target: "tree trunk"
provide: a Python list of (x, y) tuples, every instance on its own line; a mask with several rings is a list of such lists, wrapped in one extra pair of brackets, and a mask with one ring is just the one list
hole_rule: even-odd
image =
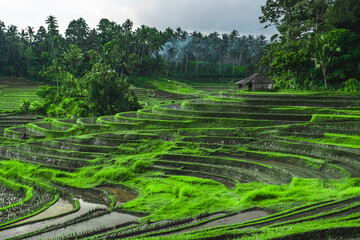
[(219, 77), (221, 74), (221, 67), (222, 63), (220, 58), (219, 67)]
[(327, 75), (326, 77), (327, 73), (326, 68), (323, 69), (323, 74), (325, 86), (325, 89), (327, 89)]
[(140, 68), (142, 64), (143, 56), (144, 52), (145, 44), (143, 44), (141, 55), (140, 62)]
[(197, 55), (196, 59), (197, 63), (196, 64), (196, 75), (198, 75), (198, 68), (199, 62), (199, 58)]

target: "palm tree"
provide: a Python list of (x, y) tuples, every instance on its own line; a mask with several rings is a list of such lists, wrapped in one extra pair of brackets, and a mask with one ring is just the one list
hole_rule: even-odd
[(40, 26), (36, 34), (35, 39), (38, 42), (42, 42), (46, 41), (47, 32), (46, 31), (45, 27), (41, 26)]
[(315, 35), (315, 44), (314, 53), (315, 57), (311, 59), (313, 60), (315, 64), (315, 68), (317, 69), (321, 69), (322, 73), (323, 73), (323, 77), (325, 88), (326, 90), (328, 86), (327, 83), (327, 70), (331, 63), (332, 57), (334, 53), (334, 51), (340, 52), (340, 48), (336, 48), (336, 49), (328, 43), (324, 35), (318, 36), (320, 35)]
[(219, 75), (221, 75), (222, 63), (223, 58), (227, 53), (228, 48), (229, 36), (226, 34), (222, 34), (222, 38), (218, 46), (219, 58)]
[(27, 28), (28, 38), (29, 36), (29, 42), (32, 43), (34, 39), (35, 31), (34, 33), (34, 28), (29, 26)]
[(124, 46), (125, 53), (127, 53), (127, 49), (129, 37), (130, 37), (131, 40), (132, 29), (133, 27), (133, 23), (130, 19), (126, 19), (124, 23), (123, 22), (122, 27), (125, 37), (125, 48)]
[(22, 29), (20, 33), (21, 40), (25, 43), (27, 42), (28, 38), (28, 34), (25, 29)]
[(233, 70), (232, 68), (232, 73), (234, 76), (235, 70), (235, 61), (238, 51), (237, 46), (238, 38), (239, 34), (238, 31), (234, 30), (230, 33), (229, 38), (229, 52), (231, 56), (232, 60)]
[(14, 25), (10, 25), (7, 30), (5, 38), (7, 43), (7, 61), (9, 61), (10, 54), (10, 50), (11, 46), (13, 46), (17, 41), (19, 37), (19, 34), (16, 26)]
[(89, 28), (86, 22), (83, 18), (80, 18), (76, 20), (72, 20), (69, 24), (68, 27), (65, 32), (65, 37), (73, 43), (78, 45), (82, 48), (84, 48), (85, 43), (85, 39), (88, 37), (89, 33)]
[(58, 22), (55, 16), (51, 15), (50, 16), (49, 15), (45, 21), (46, 24), (48, 24), (48, 34), (51, 36), (49, 37), (53, 37), (59, 33), (58, 29), (59, 25), (58, 27)]
[(4, 22), (0, 20), (0, 32), (4, 32), (5, 30), (5, 23)]
[(71, 73), (74, 75), (76, 75), (75, 69), (83, 60), (83, 55), (82, 51), (77, 45), (73, 44), (71, 44), (69, 50), (63, 54), (64, 60), (70, 65)]

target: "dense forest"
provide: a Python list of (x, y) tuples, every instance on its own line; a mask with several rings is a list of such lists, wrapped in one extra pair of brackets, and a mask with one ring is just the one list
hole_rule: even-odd
[(105, 115), (124, 111), (135, 110), (140, 107), (135, 96), (129, 89), (128, 76), (136, 85), (136, 77), (141, 76), (153, 77), (160, 76), (190, 77), (195, 76), (239, 76), (244, 77), (250, 72), (256, 70), (256, 63), (261, 59), (266, 42), (264, 36), (240, 36), (236, 30), (228, 34), (220, 34), (216, 32), (207, 35), (197, 32), (189, 33), (179, 27), (175, 30), (168, 28), (162, 32), (155, 28), (143, 25), (134, 30), (132, 21), (128, 19), (123, 24), (118, 24), (107, 19), (101, 19), (96, 29), (90, 29), (85, 20), (81, 18), (70, 22), (64, 36), (59, 31), (58, 21), (55, 16), (49, 15), (45, 21), (46, 27), (42, 26), (36, 31), (30, 26), (26, 29), (20, 30), (14, 25), (7, 26), (0, 20), (0, 73), (9, 76), (21, 76), (38, 81), (44, 81), (48, 86), (40, 88), (38, 95), (44, 99), (43, 103), (36, 103), (24, 102), (22, 108), (23, 112), (29, 109), (38, 114), (45, 114), (57, 117)]
[(129, 76), (166, 74), (167, 75), (185, 75), (198, 74), (198, 68), (192, 72), (188, 71), (188, 65), (191, 60), (198, 66), (200, 61), (208, 63), (206, 75), (221, 75), (226, 74), (221, 63), (232, 64), (231, 74), (235, 74), (235, 66), (249, 66), (256, 68), (255, 64), (261, 59), (264, 47), (266, 43), (264, 36), (240, 36), (236, 30), (228, 34), (220, 34), (216, 32), (206, 35), (196, 31), (189, 33), (179, 27), (175, 29), (168, 28), (164, 31), (160, 31), (156, 28), (143, 25), (137, 29), (133, 29), (133, 22), (128, 19), (122, 24), (118, 24), (107, 19), (101, 19), (96, 29), (90, 29), (85, 20), (81, 18), (71, 21), (66, 29), (64, 38), (59, 32), (59, 27), (55, 16), (48, 16), (45, 21), (46, 27), (42, 26), (36, 31), (30, 26), (26, 29), (19, 30), (16, 26), (12, 25), (6, 27), (5, 23), (0, 21), (0, 73), (16, 76), (25, 76), (35, 79), (41, 79), (45, 81), (53, 81), (53, 74), (59, 67), (77, 77), (82, 76), (91, 69), (93, 65), (101, 60), (109, 65), (116, 73)]
[(260, 22), (267, 23), (266, 27), (272, 25), (276, 27), (279, 33), (275, 35), (271, 38), (271, 43), (266, 46), (265, 54), (260, 64), (269, 71), (271, 75), (275, 76), (277, 80), (277, 85), (282, 88), (308, 89), (310, 90), (333, 89), (345, 88), (349, 90), (359, 90), (359, 83), (355, 78), (359, 79), (360, 67), (360, 2), (357, 0), (267, 0), (266, 5), (261, 7), (263, 15), (260, 18)]

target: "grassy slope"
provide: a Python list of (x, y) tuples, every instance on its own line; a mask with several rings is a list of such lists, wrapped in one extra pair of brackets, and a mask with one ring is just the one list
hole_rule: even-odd
[(35, 94), (37, 88), (42, 84), (35, 82), (30, 81), (20, 78), (14, 78), (0, 77), (0, 110), (17, 110), (21, 103), (22, 99), (27, 99), (32, 102), (33, 101), (37, 101), (41, 99)]
[[(295, 178), (291, 183), (280, 185), (266, 185), (262, 183), (256, 183), (238, 184), (234, 189), (228, 189), (223, 185), (211, 180), (182, 176), (174, 176), (167, 178), (163, 178), (160, 172), (142, 172), (159, 153), (178, 153), (174, 148), (177, 142), (151, 141), (144, 142), (137, 150), (127, 149), (126, 146), (119, 147), (119, 152), (95, 160), (96, 165), (82, 168), (72, 173), (56, 170), (14, 160), (8, 161), (1, 161), (0, 175), (7, 178), (30, 177), (77, 187), (94, 187), (105, 182), (116, 183), (123, 183), (136, 189), (140, 192), (140, 196), (122, 207), (135, 211), (152, 213), (147, 218), (152, 220), (173, 219), (194, 216), (204, 212), (235, 211), (254, 206), (259, 206), (274, 211), (280, 211), (303, 204), (309, 204), (327, 200), (340, 199), (360, 195), (360, 179), (325, 180), (321, 179), (303, 179)], [(271, 229), (264, 228), (262, 234), (248, 239), (263, 239), (283, 236), (289, 233), (304, 232), (310, 229), (329, 227), (340, 223), (332, 221), (321, 221), (297, 225), (290, 231), (284, 232), (284, 226)], [(201, 94), (200, 89), (194, 90), (191, 86), (166, 79), (160, 79), (150, 83), (156, 88), (176, 94)], [(288, 139), (311, 142), (336, 144), (342, 146), (359, 147), (359, 140), (356, 136), (351, 138), (337, 134), (326, 134), (322, 139), (296, 138), (287, 137)], [(209, 154), (195, 146), (181, 150), (185, 152), (200, 155)], [(356, 223), (349, 222), (345, 224), (351, 225)]]

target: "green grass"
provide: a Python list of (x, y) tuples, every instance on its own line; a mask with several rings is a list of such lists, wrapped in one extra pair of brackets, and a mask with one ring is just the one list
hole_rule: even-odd
[[(278, 93), (246, 93), (246, 97), (239, 94), (235, 96), (205, 96), (207, 87), (212, 95), (219, 89), (208, 85), (191, 85), (164, 78), (154, 79), (140, 79), (138, 86), (174, 97), (201, 97), (201, 101), (189, 100), (183, 103), (181, 110), (153, 106), (135, 113), (121, 113), (114, 116), (103, 116), (94, 121), (88, 121), (91, 125), (53, 119), (47, 123), (32, 123), (27, 125), (27, 130), (35, 130), (48, 138), (40, 140), (32, 139), (26, 143), (15, 141), (2, 141), (0, 145), (2, 154), (15, 151), (14, 158), (21, 158), (25, 161), (4, 159), (0, 163), (0, 179), (31, 179), (38, 184), (53, 184), (57, 186), (69, 186), (87, 189), (108, 184), (122, 184), (140, 193), (138, 197), (120, 206), (120, 210), (148, 214), (138, 222), (171, 220), (197, 216), (206, 212), (211, 213), (226, 212), (233, 213), (253, 207), (257, 207), (275, 214), (255, 221), (265, 225), (257, 230), (238, 230), (233, 227), (250, 226), (249, 222), (241, 224), (219, 227), (204, 231), (166, 237), (161, 236), (162, 239), (197, 239), (204, 236), (213, 237), (234, 236), (240, 238), (243, 233), (243, 239), (264, 239), (302, 234), (313, 231), (340, 226), (349, 227), (355, 226), (358, 220), (351, 220), (350, 216), (357, 217), (360, 213), (354, 213), (342, 218), (326, 220), (314, 220), (326, 213), (298, 218), (307, 221), (297, 224), (290, 222), (287, 228), (281, 225), (265, 226), (272, 219), (278, 219), (296, 212), (300, 213), (317, 209), (312, 205), (328, 201), (337, 201), (360, 196), (360, 178), (350, 178), (348, 172), (337, 165), (340, 160), (356, 170), (358, 161), (355, 157), (360, 145), (360, 137), (343, 133), (332, 133), (329, 129), (346, 129), (350, 131), (358, 128), (358, 107), (327, 107), (327, 102), (340, 100), (332, 94), (303, 93), (292, 96), (282, 96)], [(234, 174), (241, 163), (252, 177), (260, 176), (257, 180), (247, 183), (238, 183), (234, 186), (228, 187), (214, 180), (197, 177), (168, 175), (161, 171), (150, 170), (165, 168), (186, 172), (200, 173), (202, 169), (224, 170), (230, 167), (229, 175)], [(333, 171), (340, 179), (294, 178), (281, 168), (282, 164), (288, 166), (292, 164), (313, 171)], [(289, 114), (316, 114), (317, 122), (309, 122), (290, 125), (274, 126), (273, 120), (264, 120), (266, 111), (274, 111), (280, 119)], [(35, 164), (27, 162), (33, 156), (56, 159), (64, 165), (80, 159), (86, 161), (87, 165), (72, 171), (59, 170), (59, 165), (51, 168), (43, 164)], [(320, 101), (326, 107), (294, 106), (287, 105), (288, 100), (297, 101), (297, 97), (305, 103)], [(287, 176), (288, 181), (283, 184), (266, 184), (259, 181), (263, 175), (276, 179)], [(235, 105), (254, 101), (254, 114), (250, 106), (247, 110), (249, 114), (242, 113)], [(143, 100), (156, 104), (166, 98), (144, 96)], [(343, 96), (351, 103), (357, 101), (357, 97)], [(281, 104), (274, 104), (267, 108), (258, 104), (269, 102)], [(358, 206), (356, 204), (341, 208), (346, 210)], [(340, 209), (332, 209), (328, 213), (338, 213)], [(343, 151), (342, 146), (352, 150), (348, 152)], [(239, 110), (238, 114), (232, 114), (233, 109)], [(112, 200), (111, 209), (117, 210)], [(253, 118), (257, 119), (242, 119), (238, 116)], [(238, 177), (225, 175), (228, 179)], [(172, 103), (171, 97), (166, 103)], [(154, 164), (161, 165), (157, 169)], [(11, 189), (17, 187), (10, 184)], [(346, 119), (351, 121), (338, 122)]]
[(156, 80), (151, 81), (151, 82), (152, 85), (161, 90), (173, 93), (180, 94), (190, 94), (199, 93), (199, 91), (194, 89), (189, 85), (184, 83), (173, 80), (165, 79), (158, 79)]
[(40, 83), (33, 82), (23, 79), (12, 78), (0, 77), (0, 110), (18, 110), (22, 100), (26, 99), (31, 102), (36, 101), (42, 101), (35, 93)]
[[(267, 185), (260, 183), (238, 184), (235, 189), (229, 190), (223, 185), (210, 180), (182, 176), (165, 178), (158, 177), (156, 172), (152, 173), (147, 173), (143, 176), (135, 174), (134, 168), (124, 168), (122, 164), (128, 164), (131, 159), (122, 159), (117, 161), (115, 165), (101, 168), (97, 167), (85, 167), (74, 173), (67, 173), (59, 170), (47, 169), (34, 165), (15, 161), (1, 161), (1, 168), (4, 176), (32, 176), (41, 169), (43, 174), (35, 176), (40, 179), (83, 188), (96, 186), (105, 182), (120, 182), (139, 190), (141, 194), (138, 198), (125, 204), (122, 208), (140, 212), (151, 212), (148, 218), (152, 220), (173, 219), (197, 215), (203, 212), (236, 211), (254, 206), (259, 206), (274, 211), (281, 211), (300, 204), (314, 203), (331, 199), (343, 199), (360, 195), (360, 179), (325, 180), (321, 179), (303, 179), (295, 178), (290, 184), (276, 185)], [(146, 156), (137, 156), (145, 159), (150, 157)]]
[(162, 77), (156, 78), (147, 78), (141, 77), (143, 78), (138, 78), (132, 79), (134, 86), (147, 89), (149, 88), (152, 89), (156, 89), (161, 90), (167, 92), (178, 94), (190, 94), (198, 93), (202, 92), (193, 88), (193, 87), (186, 83)]

